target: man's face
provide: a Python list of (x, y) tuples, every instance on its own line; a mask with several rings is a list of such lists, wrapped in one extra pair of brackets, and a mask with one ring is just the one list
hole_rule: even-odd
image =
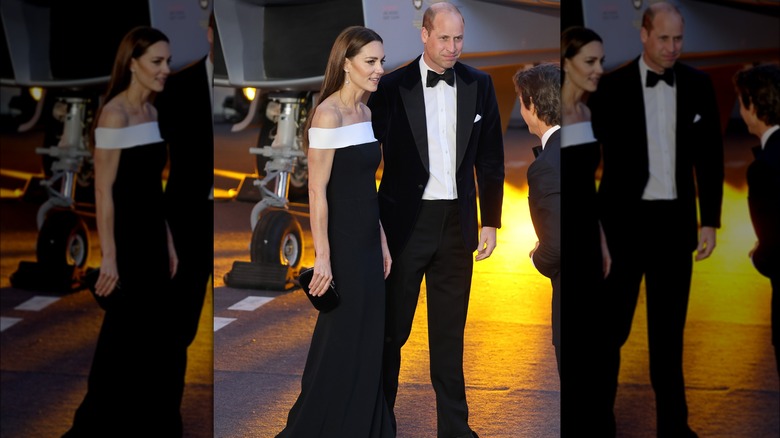
[(448, 11), (440, 11), (436, 15), (433, 21), (433, 28), (430, 32), (424, 27), (421, 35), (424, 46), (424, 59), (426, 64), (440, 73), (449, 68), (453, 67), (461, 53), (463, 45), (464, 26), (462, 18), (459, 14)]
[(644, 49), (643, 57), (648, 66), (655, 71), (660, 72), (665, 69), (673, 67), (680, 55), (683, 43), (683, 21), (681, 16), (673, 12), (661, 11), (654, 17), (652, 30), (648, 31), (644, 28), (641, 29), (640, 36)]

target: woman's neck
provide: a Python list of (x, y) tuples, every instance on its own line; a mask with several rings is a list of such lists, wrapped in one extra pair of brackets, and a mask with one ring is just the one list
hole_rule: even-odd
[(358, 112), (363, 102), (363, 97), (365, 90), (356, 87), (352, 87), (348, 85), (344, 85), (338, 92), (339, 103), (346, 109), (353, 112)]
[(131, 84), (125, 92), (126, 100), (129, 106), (135, 109), (141, 110), (149, 100), (152, 91), (147, 88), (137, 85)]
[(562, 87), (562, 103), (565, 108), (573, 109), (578, 103), (582, 102), (583, 97), (585, 90), (572, 84), (571, 82), (565, 82)]

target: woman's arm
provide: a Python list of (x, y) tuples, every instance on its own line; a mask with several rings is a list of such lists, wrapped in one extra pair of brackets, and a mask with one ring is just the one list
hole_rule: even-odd
[[(310, 294), (319, 296), (325, 293), (333, 278), (330, 260), (330, 251), (328, 235), (328, 214), (327, 187), (335, 154), (335, 149), (325, 149), (309, 148), (308, 153), (308, 180), (310, 221), (315, 254), (314, 272), (310, 286)], [(312, 122), (312, 128), (334, 128), (340, 126), (341, 122), (339, 115), (336, 111), (321, 107), (316, 110)]]
[[(121, 153), (120, 149), (101, 149), (100, 145), (96, 145), (94, 156), (95, 185), (96, 221), (102, 255), (100, 275), (96, 283), (96, 295), (107, 296), (113, 291), (119, 279), (116, 257), (116, 249), (114, 235), (114, 206), (112, 188), (115, 181)], [(108, 128), (120, 128), (126, 126), (127, 121), (123, 114), (107, 107), (102, 112), (97, 127)]]

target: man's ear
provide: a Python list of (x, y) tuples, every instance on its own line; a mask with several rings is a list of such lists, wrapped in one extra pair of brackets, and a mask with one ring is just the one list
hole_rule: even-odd
[(757, 109), (753, 102), (751, 101), (748, 108), (749, 113), (755, 117), (757, 117)]

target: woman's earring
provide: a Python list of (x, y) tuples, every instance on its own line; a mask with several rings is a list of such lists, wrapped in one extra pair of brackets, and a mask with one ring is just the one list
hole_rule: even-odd
[(345, 84), (350, 84), (349, 77), (349, 72), (346, 72), (345, 80)]

